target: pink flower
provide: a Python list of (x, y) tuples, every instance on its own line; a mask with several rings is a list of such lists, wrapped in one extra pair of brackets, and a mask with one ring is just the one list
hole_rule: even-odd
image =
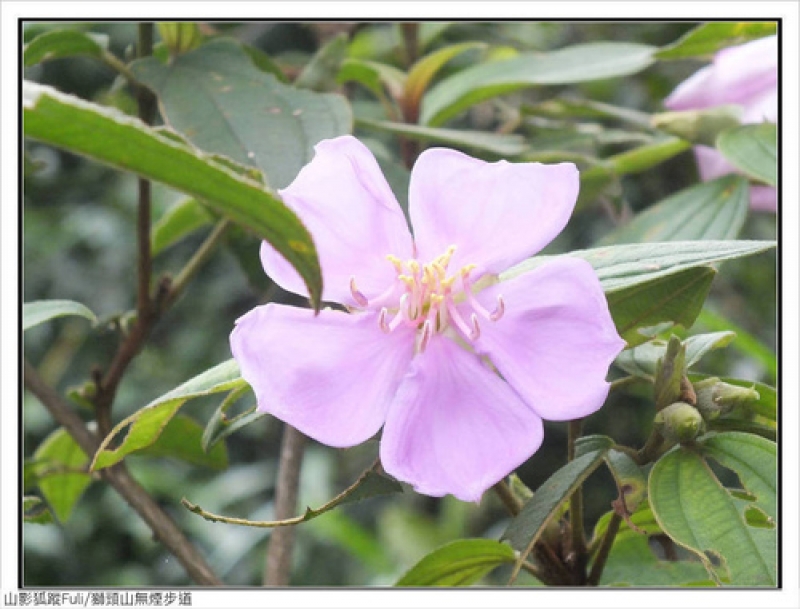
[[(342, 448), (366, 441), (383, 427), (380, 454), (385, 471), (425, 494), (439, 497), (450, 493), (463, 500), (477, 501), (483, 492), (529, 458), (543, 442), (542, 419), (567, 420), (587, 416), (600, 408), (608, 393), (607, 368), (624, 344), (616, 333), (601, 286), (590, 264), (576, 258), (560, 259), (501, 283), (496, 274), (539, 251), (563, 229), (574, 207), (580, 183), (575, 165), (488, 163), (449, 149), (431, 149), (421, 154), (413, 170), (410, 185), (410, 214), (415, 237), (370, 151), (356, 139), (346, 136), (318, 143), (314, 159), (280, 195), (308, 226), (318, 248), (324, 279), (323, 299), (343, 304), (350, 312), (326, 309), (316, 316), (309, 310), (273, 304), (261, 305), (240, 318), (231, 336), (231, 349), (244, 377), (255, 390), (259, 407), (322, 443)], [(302, 280), (266, 242), (260, 252), (265, 271), (282, 287), (306, 296)]]
[[(665, 107), (675, 111), (701, 109), (726, 104), (741, 105), (743, 113), (741, 119), (743, 123), (777, 122), (778, 106), (778, 44), (776, 35), (719, 51), (714, 58), (712, 64), (700, 70), (677, 87), (664, 102)], [(737, 170), (718, 152), (706, 146), (696, 146), (695, 151), (701, 178), (706, 181)], [(772, 211), (777, 211), (777, 189), (767, 186), (752, 186), (750, 196), (752, 209)]]

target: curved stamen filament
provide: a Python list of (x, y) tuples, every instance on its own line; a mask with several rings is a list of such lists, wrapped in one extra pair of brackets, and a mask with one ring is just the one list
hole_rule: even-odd
[(353, 298), (359, 306), (364, 307), (368, 306), (369, 302), (365, 295), (357, 289), (355, 278), (351, 276), (349, 285), (351, 294)]
[[(479, 316), (490, 321), (498, 321), (505, 313), (505, 303), (501, 295), (497, 295), (497, 304), (493, 312), (488, 310), (473, 295), (471, 272), (477, 267), (471, 263), (448, 277), (448, 266), (456, 250), (456, 246), (450, 246), (445, 253), (425, 265), (414, 259), (404, 261), (394, 256), (387, 256), (388, 261), (393, 265), (397, 273), (397, 280), (389, 291), (370, 301), (356, 288), (355, 280), (351, 279), (351, 292), (355, 301), (362, 306), (369, 304), (373, 310), (381, 306), (378, 318), (379, 327), (388, 334), (401, 325), (413, 327), (418, 331), (418, 351), (423, 352), (434, 335), (444, 331), (451, 323), (468, 341), (477, 341), (481, 335)], [(459, 289), (455, 289), (456, 281), (461, 278)], [(397, 295), (399, 291), (401, 295), (398, 302)]]

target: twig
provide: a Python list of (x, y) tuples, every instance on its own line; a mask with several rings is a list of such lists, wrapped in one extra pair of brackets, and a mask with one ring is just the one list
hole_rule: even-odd
[[(305, 435), (287, 424), (284, 428), (276, 490), (275, 507), (276, 519), (281, 520), (289, 517), (295, 513), (296, 509), (300, 473), (305, 441)], [(284, 586), (289, 585), (292, 553), (295, 535), (295, 527), (284, 527), (275, 530), (270, 537), (263, 580), (264, 584), (270, 586)]]
[(518, 498), (514, 495), (509, 487), (504, 480), (501, 480), (492, 487), (492, 488), (501, 500), (511, 515), (516, 516), (521, 511), (522, 507), (521, 503)]
[[(571, 532), (572, 537), (571, 552), (574, 557), (574, 571), (579, 585), (584, 584), (586, 575), (585, 571), (587, 555), (583, 523), (583, 506), (582, 487), (578, 486), (571, 496), (569, 505)], [(568, 422), (568, 461), (575, 460), (575, 445), (582, 432), (582, 419), (577, 419)]]
[(177, 299), (183, 291), (189, 282), (198, 271), (201, 266), (206, 262), (223, 236), (230, 223), (227, 219), (222, 219), (217, 223), (212, 231), (180, 272), (171, 283), (167, 295), (163, 300), (160, 306), (159, 312), (171, 306)]
[[(182, 564), (191, 578), (198, 584), (207, 585), (222, 585), (221, 581), (213, 572), (203, 557), (172, 520), (130, 474), (123, 463), (99, 471), (100, 476), (112, 486), (139, 515), (151, 529), (154, 535)], [(26, 360), (24, 364), (24, 384), (40, 401), (55, 419), (75, 440), (87, 456), (93, 456), (99, 445), (99, 441), (87, 428), (83, 422), (52, 388), (44, 383), (32, 365)]]
[(622, 522), (622, 517), (614, 511), (609, 522), (608, 527), (596, 555), (589, 575), (586, 583), (591, 586), (596, 586), (598, 585), (613, 543)]

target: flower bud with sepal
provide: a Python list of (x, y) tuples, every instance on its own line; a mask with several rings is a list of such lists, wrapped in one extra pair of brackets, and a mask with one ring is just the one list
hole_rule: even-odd
[(700, 412), (693, 406), (685, 402), (675, 402), (657, 413), (654, 423), (659, 432), (670, 442), (684, 443), (691, 442), (704, 432), (705, 424)]
[(752, 387), (748, 388), (726, 383), (715, 377), (710, 377), (694, 384), (697, 401), (696, 407), (706, 421), (712, 421), (729, 413), (737, 407), (742, 407), (746, 408), (760, 399), (760, 394)]
[(203, 37), (196, 23), (186, 22), (158, 22), (157, 27), (158, 31), (163, 41), (169, 50), (171, 55), (175, 56), (192, 50), (200, 45)]

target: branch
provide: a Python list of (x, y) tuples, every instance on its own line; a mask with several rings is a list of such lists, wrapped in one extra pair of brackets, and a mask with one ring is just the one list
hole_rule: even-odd
[(587, 585), (594, 586), (598, 585), (613, 543), (621, 524), (622, 518), (618, 513), (614, 512), (609, 523), (601, 544), (599, 548), (590, 573), (587, 580)]
[[(284, 428), (276, 490), (275, 509), (276, 519), (280, 520), (292, 516), (296, 510), (300, 471), (302, 461), (305, 437), (302, 433), (287, 424)], [(295, 531), (294, 527), (277, 528), (272, 534), (269, 542), (263, 582), (266, 586), (285, 586), (289, 584), (292, 552), (294, 543)]]
[[(154, 537), (162, 543), (182, 564), (194, 582), (204, 585), (222, 585), (221, 581), (213, 572), (199, 552), (172, 520), (130, 474), (124, 464), (118, 465), (99, 471), (100, 476), (112, 486), (139, 515), (153, 531)], [(24, 364), (24, 386), (36, 396), (54, 418), (70, 435), (78, 444), (87, 456), (93, 455), (99, 447), (99, 441), (87, 428), (83, 422), (71, 408), (50, 386), (43, 382), (33, 366), (25, 359)]]
[[(584, 583), (586, 575), (585, 570), (587, 558), (587, 553), (583, 522), (583, 502), (582, 487), (578, 486), (570, 498), (569, 503), (570, 525), (572, 538), (571, 552), (574, 557), (574, 570), (580, 586)], [(575, 457), (575, 445), (582, 432), (582, 418), (568, 422), (568, 460), (572, 461)]]

